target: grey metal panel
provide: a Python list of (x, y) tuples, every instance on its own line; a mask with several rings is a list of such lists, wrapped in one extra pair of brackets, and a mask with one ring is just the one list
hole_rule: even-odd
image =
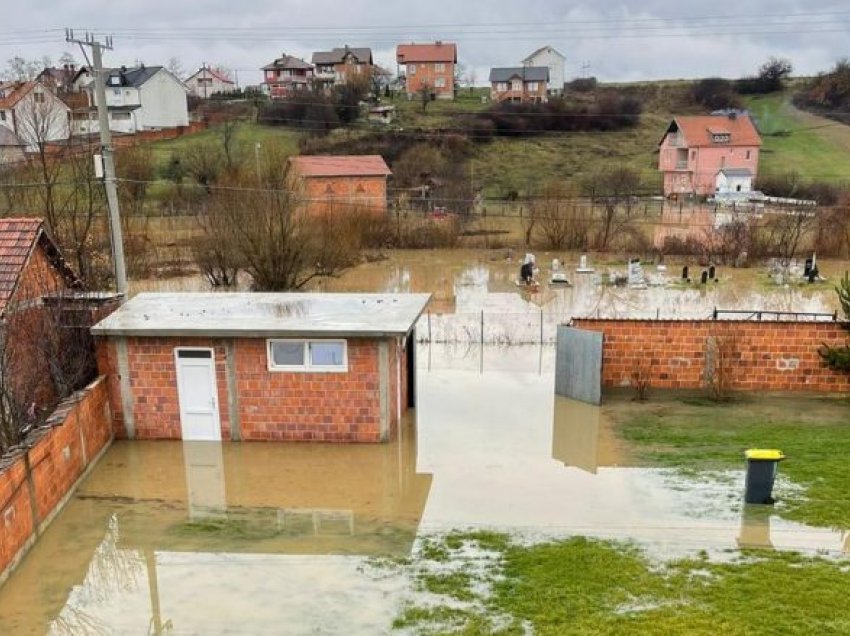
[(588, 331), (562, 325), (558, 327), (556, 350), (556, 377), (555, 394), (596, 405), (601, 404), (602, 355), (603, 333)]

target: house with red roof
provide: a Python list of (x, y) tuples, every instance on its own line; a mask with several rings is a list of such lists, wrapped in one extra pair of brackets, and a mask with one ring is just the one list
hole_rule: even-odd
[(454, 85), (455, 69), (457, 62), (457, 46), (453, 43), (437, 41), (433, 43), (419, 44), (398, 44), (397, 49), (397, 63), (400, 68), (404, 66), (404, 71), (399, 70), (399, 76), (404, 78), (405, 90), (410, 100), (424, 89), (429, 91), (435, 98), (444, 99), (454, 99)]
[(264, 92), (269, 95), (271, 99), (283, 99), (297, 92), (311, 88), (314, 78), (314, 66), (302, 59), (283, 53), (280, 57), (262, 68), (264, 78), (261, 86)]
[(195, 73), (186, 79), (183, 83), (189, 88), (189, 94), (206, 99), (215, 94), (227, 94), (237, 91), (236, 83), (226, 75), (224, 71), (204, 65)]
[(381, 155), (341, 155), (339, 156), (297, 156), (289, 158), (288, 173), (288, 183), (309, 214), (318, 214), (341, 209), (369, 211), (378, 214), (387, 214), (387, 179), (391, 172)]
[(27, 82), (9, 82), (0, 84), (0, 126), (11, 132), (23, 145), (26, 151), (34, 153), (42, 144), (68, 139), (70, 132), (70, 108), (45, 85), (36, 81)]
[(33, 218), (0, 218), (0, 344), (0, 385), (5, 407), (11, 409), (16, 419), (27, 420), (27, 412), (33, 416), (48, 407), (61, 390), (54, 384), (56, 376), (49, 355), (51, 342), (59, 342), (66, 334), (56, 333), (46, 303), (79, 285), (79, 280), (63, 259), (58, 247), (46, 231), (41, 219)]
[(747, 114), (732, 112), (728, 114), (677, 117), (670, 123), (659, 146), (659, 169), (663, 174), (663, 190), (666, 197), (699, 196), (709, 196), (717, 194), (736, 194), (749, 192), (757, 175), (761, 139), (753, 122)]

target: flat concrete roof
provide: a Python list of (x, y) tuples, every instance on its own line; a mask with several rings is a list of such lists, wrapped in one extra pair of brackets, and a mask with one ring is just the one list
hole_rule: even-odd
[(242, 337), (338, 337), (369, 338), (404, 335), (410, 331), (430, 299), (430, 294), (281, 293), (141, 293), (90, 329), (94, 335), (158, 337), (171, 336)]

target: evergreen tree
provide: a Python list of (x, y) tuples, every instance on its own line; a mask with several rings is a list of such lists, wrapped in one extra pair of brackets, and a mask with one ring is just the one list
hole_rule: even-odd
[[(818, 352), (830, 368), (850, 372), (850, 343), (843, 346), (833, 347), (824, 344)], [(838, 295), (845, 322), (842, 324), (845, 330), (850, 331), (850, 275), (846, 271), (839, 285), (835, 288)]]

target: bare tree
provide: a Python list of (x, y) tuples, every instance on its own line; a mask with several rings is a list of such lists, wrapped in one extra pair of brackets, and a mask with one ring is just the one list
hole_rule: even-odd
[(427, 82), (423, 82), (417, 90), (417, 96), (420, 102), (422, 115), (426, 113), (429, 104), (433, 99), (431, 86)]
[(585, 184), (586, 190), (592, 201), (603, 206), (602, 215), (597, 238), (597, 247), (604, 250), (608, 247), (609, 241), (629, 224), (632, 208), (641, 183), (640, 176), (637, 172), (626, 166), (615, 166), (601, 171), (592, 176)]
[(802, 240), (814, 224), (818, 213), (813, 207), (792, 206), (783, 208), (772, 214), (765, 224), (765, 239), (769, 252), (777, 257), (781, 266), (787, 268), (796, 255)]
[[(186, 72), (184, 67), (181, 61), (178, 57), (174, 56), (168, 59), (168, 61), (166, 65), (166, 69), (176, 77), (182, 80), (186, 77)], [(140, 67), (140, 62), (135, 65)]]
[(553, 183), (547, 186), (541, 196), (533, 202), (530, 213), (535, 221), (539, 233), (548, 249), (559, 250), (567, 248), (574, 249), (584, 249), (587, 243), (590, 227), (590, 217), (577, 200), (575, 190), (563, 184)]

